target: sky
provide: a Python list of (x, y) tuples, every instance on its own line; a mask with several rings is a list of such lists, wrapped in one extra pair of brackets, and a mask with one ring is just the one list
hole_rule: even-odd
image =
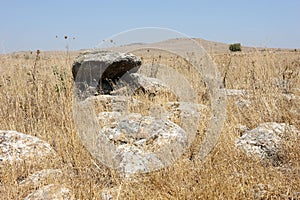
[[(86, 49), (95, 47), (112, 36), (121, 32), (137, 28), (150, 27), (160, 27), (174, 30), (194, 38), (200, 38), (213, 41), (228, 43), (240, 42), (244, 46), (284, 48), (300, 48), (300, 0), (253, 0), (249, 1), (233, 0), (220, 1), (212, 0), (112, 0), (87, 0), (83, 1), (55, 0), (48, 1), (34, 0), (0, 0), (0, 53), (7, 53), (17, 51), (38, 50), (65, 50), (67, 46), (71, 50)], [(69, 36), (66, 41), (63, 36)]]

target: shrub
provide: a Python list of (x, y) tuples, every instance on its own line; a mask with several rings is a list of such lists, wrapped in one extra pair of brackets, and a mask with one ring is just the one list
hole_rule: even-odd
[(230, 44), (229, 49), (229, 50), (233, 52), (240, 51), (241, 51), (241, 44), (239, 43), (233, 43), (235, 44)]

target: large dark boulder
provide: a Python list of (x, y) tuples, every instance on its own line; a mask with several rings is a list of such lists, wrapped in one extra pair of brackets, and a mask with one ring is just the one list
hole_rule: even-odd
[(93, 51), (88, 51), (83, 53), (76, 58), (73, 64), (72, 69), (73, 77), (76, 84), (77, 88), (83, 91), (87, 90), (89, 88), (97, 88), (98, 92), (105, 94), (109, 94), (112, 90), (112, 85), (120, 78), (125, 75), (128, 71), (132, 72), (136, 72), (139, 68), (141, 64), (141, 60), (133, 54), (129, 53), (124, 53), (108, 51), (103, 51), (95, 50)]

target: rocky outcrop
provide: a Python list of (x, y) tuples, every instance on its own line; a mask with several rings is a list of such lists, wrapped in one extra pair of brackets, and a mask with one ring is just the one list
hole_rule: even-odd
[(98, 92), (105, 94), (109, 94), (113, 89), (113, 84), (120, 78), (128, 71), (135, 72), (137, 71), (141, 64), (141, 60), (132, 54), (130, 53), (123, 53), (108, 51), (98, 51), (88, 51), (84, 53), (77, 57), (73, 64), (72, 69), (73, 76), (77, 89), (82, 92), (85, 91), (90, 90), (94, 92), (93, 88), (97, 88)]
[(0, 163), (4, 164), (8, 163), (21, 162), (25, 161), (28, 162), (38, 162), (48, 157), (55, 156), (55, 152), (48, 143), (36, 137), (22, 133), (14, 131), (10, 131), (0, 130)]
[(132, 113), (122, 118), (117, 124), (115, 128), (109, 127), (102, 129), (104, 134), (111, 140), (115, 143), (128, 144), (128, 143), (138, 145), (140, 145), (148, 143), (152, 140), (157, 140), (158, 145), (163, 145), (164, 140), (178, 140), (183, 144), (186, 142), (185, 133), (179, 126), (175, 124), (170, 121), (156, 118), (149, 116), (143, 116), (136, 113)]
[(294, 126), (283, 123), (267, 122), (269, 123), (264, 123), (260, 125), (254, 129), (244, 132), (244, 133), (241, 137), (237, 139), (236, 144), (238, 148), (243, 150), (247, 155), (255, 157), (264, 161), (269, 161), (276, 166), (282, 164), (284, 157), (282, 146), (283, 142), (284, 142), (293, 138), (296, 139), (300, 136), (300, 133)]
[[(159, 169), (167, 165), (172, 161), (179, 157), (191, 143), (194, 136), (189, 135), (189, 131), (196, 133), (191, 127), (197, 128), (194, 121), (198, 122), (200, 112), (207, 108), (204, 106), (187, 102), (170, 102), (165, 104), (165, 106), (159, 104), (148, 107), (144, 107), (142, 102), (124, 96), (102, 95), (91, 97), (77, 104), (83, 106), (77, 110), (79, 123), (88, 119), (93, 121), (93, 117), (97, 118), (95, 124), (94, 122), (87, 126), (83, 123), (81, 129), (85, 133), (89, 128), (88, 135), (82, 135), (83, 141), (87, 136), (95, 139), (90, 142), (97, 140), (98, 144), (94, 147), (89, 143), (84, 144), (90, 146), (90, 150), (94, 156), (100, 158), (109, 157), (106, 161), (98, 160), (103, 163), (117, 163), (112, 167), (128, 175), (140, 172), (144, 173)], [(134, 113), (125, 107), (135, 101), (137, 102), (135, 107), (140, 105), (143, 113)], [(110, 151), (112, 154), (104, 154), (105, 151)], [(95, 136), (90, 135), (91, 132), (97, 133)], [(79, 116), (85, 112), (84, 116)], [(107, 148), (107, 150), (101, 148)], [(115, 162), (110, 161), (115, 160)]]
[[(139, 172), (146, 172), (163, 167), (163, 162), (156, 156), (155, 152), (159, 152), (163, 147), (172, 144), (172, 143), (177, 145), (178, 149), (183, 149), (187, 147), (187, 137), (185, 131), (171, 121), (152, 117), (150, 116), (143, 116), (137, 113), (131, 113), (122, 117), (120, 113), (113, 112), (109, 113), (106, 112), (99, 115), (99, 120), (103, 127), (100, 134), (103, 134), (109, 139), (112, 144), (117, 146), (116, 155), (120, 160), (119, 170), (124, 172), (127, 174), (131, 174)], [(111, 122), (113, 123), (106, 123)]]
[[(170, 164), (179, 157), (190, 144), (196, 132), (199, 115), (200, 107), (194, 103), (184, 102), (177, 102), (178, 98), (173, 90), (160, 79), (149, 77), (135, 71), (141, 64), (140, 60), (131, 54), (117, 53), (103, 51), (85, 53), (79, 56), (73, 65), (73, 74), (77, 90), (89, 93), (82, 98), (80, 93), (76, 92), (77, 97), (74, 108), (75, 118), (82, 141), (92, 155), (99, 161), (106, 165), (114, 168), (128, 175), (140, 172), (144, 173), (159, 169)], [(101, 91), (96, 95), (92, 94), (97, 86)], [(87, 87), (81, 85), (84, 81)], [(194, 135), (188, 133), (192, 131)], [(176, 110), (175, 114), (172, 113)]]

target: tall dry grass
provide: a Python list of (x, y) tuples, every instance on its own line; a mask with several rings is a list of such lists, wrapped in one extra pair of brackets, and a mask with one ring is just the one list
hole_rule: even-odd
[[(299, 95), (300, 81), (300, 52), (263, 52), (257, 51), (246, 53), (220, 54), (212, 54), (212, 58), (216, 62), (223, 77), (226, 88), (241, 89), (247, 90), (249, 95), (241, 97), (235, 96), (227, 98), (227, 117), (218, 143), (209, 156), (203, 161), (192, 159), (201, 144), (203, 133), (206, 123), (201, 124), (195, 141), (190, 150), (177, 160), (173, 166), (152, 173), (138, 175), (130, 180), (122, 178), (119, 173), (102, 165), (92, 158), (81, 142), (77, 134), (72, 112), (73, 84), (71, 70), (71, 62), (78, 53), (69, 52), (67, 57), (64, 52), (19, 53), (15, 54), (0, 55), (0, 130), (15, 130), (36, 136), (49, 142), (58, 154), (58, 158), (41, 163), (37, 166), (24, 165), (0, 166), (0, 199), (21, 199), (36, 188), (20, 187), (18, 182), (37, 170), (45, 168), (61, 168), (64, 175), (56, 180), (47, 181), (43, 184), (54, 182), (63, 184), (71, 188), (77, 199), (101, 199), (101, 189), (114, 187), (119, 189), (118, 199), (256, 199), (255, 192), (265, 188), (264, 199), (291, 199), (300, 192), (300, 149), (299, 140), (290, 141), (285, 145), (288, 167), (282, 168), (263, 164), (257, 160), (250, 159), (243, 153), (237, 150), (235, 146), (235, 140), (240, 134), (237, 127), (240, 123), (254, 129), (259, 123), (271, 121), (288, 123), (300, 128), (299, 100), (290, 99), (286, 95), (292, 94)], [(209, 96), (200, 77), (194, 77), (195, 73), (189, 73), (183, 60), (170, 56), (162, 60), (154, 54), (153, 57), (144, 57), (144, 62), (162, 62), (178, 69), (183, 68), (182, 73), (190, 77), (200, 103), (209, 105)]]

